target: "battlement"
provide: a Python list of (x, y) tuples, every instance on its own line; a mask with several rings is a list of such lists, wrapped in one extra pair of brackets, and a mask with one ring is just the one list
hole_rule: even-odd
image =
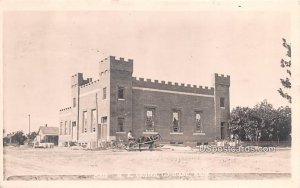
[(112, 62), (123, 63), (133, 63), (133, 60), (132, 59), (128, 59), (127, 61), (122, 57), (121, 57), (118, 59), (117, 60), (115, 56), (110, 56), (107, 58), (104, 59), (108, 59)]
[(216, 73), (214, 75), (214, 79), (215, 85), (221, 85), (230, 86), (230, 77), (229, 75), (225, 75)]
[(98, 80), (92, 81), (80, 86), (80, 88), (84, 88), (87, 87), (91, 85), (93, 85), (99, 82), (99, 78)]
[(68, 107), (66, 108), (58, 110), (61, 112), (69, 111), (73, 108), (70, 107)]
[(143, 78), (139, 78), (133, 77), (132, 82), (133, 87), (142, 87), (154, 89), (169, 90), (173, 91), (186, 92), (194, 93), (199, 94), (204, 94), (213, 95), (214, 93), (214, 89), (213, 87), (201, 86), (194, 85), (174, 82), (175, 83), (168, 81), (162, 81), (147, 79)]
[(121, 56), (118, 60), (115, 56), (109, 56), (109, 57), (104, 59), (100, 61), (100, 72), (110, 69), (111, 70), (126, 71), (132, 73), (133, 71), (133, 60), (131, 59), (126, 60), (122, 57)]
[(78, 73), (74, 75), (72, 75), (71, 80), (71, 87), (81, 86), (89, 83), (92, 82), (92, 78), (90, 78), (84, 79), (83, 77), (83, 73)]

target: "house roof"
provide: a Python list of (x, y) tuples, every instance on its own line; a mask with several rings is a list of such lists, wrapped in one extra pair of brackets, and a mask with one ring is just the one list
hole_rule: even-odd
[(39, 129), (38, 135), (40, 132), (44, 134), (57, 135), (59, 134), (59, 128), (57, 127), (51, 127), (41, 126)]

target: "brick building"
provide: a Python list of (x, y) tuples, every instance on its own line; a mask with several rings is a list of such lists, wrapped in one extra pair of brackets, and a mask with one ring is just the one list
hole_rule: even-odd
[(99, 62), (99, 79), (93, 82), (91, 78), (84, 79), (82, 73), (78, 73), (72, 76), (71, 83), (71, 100), (72, 106), (60, 110), (60, 134), (59, 141), (60, 145), (66, 145), (69, 141), (74, 141), (92, 148), (96, 147), (101, 141), (108, 141), (114, 139), (126, 139), (128, 130), (132, 130), (134, 137), (159, 133), (162, 137), (162, 142), (180, 142), (187, 143), (208, 142), (212, 141), (217, 137), (223, 139), (227, 138), (228, 134), (228, 121), (230, 113), (230, 99), (229, 95), (230, 77), (222, 75), (214, 74), (214, 87), (211, 88), (187, 84), (182, 84), (132, 77), (133, 69), (133, 60), (116, 59), (113, 55)]

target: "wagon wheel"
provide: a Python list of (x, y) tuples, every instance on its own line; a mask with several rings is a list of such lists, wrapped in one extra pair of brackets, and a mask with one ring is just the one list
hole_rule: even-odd
[(128, 151), (133, 151), (138, 147), (138, 143), (134, 142), (128, 142), (128, 144), (127, 144), (125, 149)]

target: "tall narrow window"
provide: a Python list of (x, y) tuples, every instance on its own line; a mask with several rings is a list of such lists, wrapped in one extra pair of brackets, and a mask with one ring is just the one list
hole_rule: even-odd
[(68, 127), (69, 131), (69, 135), (71, 135), (71, 133), (72, 127), (71, 129), (72, 125), (72, 123), (73, 122), (69, 121), (69, 129)]
[(181, 132), (180, 119), (180, 111), (176, 110), (173, 110), (172, 115), (172, 127), (171, 131), (174, 132)]
[(96, 109), (93, 109), (91, 115), (91, 128), (92, 132), (96, 132), (97, 120), (97, 118)]
[(84, 111), (83, 114), (83, 128), (82, 132), (86, 133), (87, 131), (87, 111)]
[(195, 120), (196, 128), (196, 132), (198, 132), (202, 133), (203, 131), (202, 117), (202, 113), (200, 112), (196, 112), (195, 115)]
[(64, 128), (64, 134), (66, 135), (70, 134), (68, 132), (68, 128), (67, 123), (69, 122), (65, 121)]
[(76, 98), (73, 98), (73, 107), (76, 107)]
[(118, 118), (118, 125), (117, 132), (124, 132), (124, 118)]
[(220, 99), (220, 107), (225, 107), (225, 99), (226, 98), (222, 97)]
[(145, 111), (145, 131), (154, 131), (154, 126), (155, 122), (154, 124), (155, 109), (151, 108), (146, 108)]
[(124, 96), (124, 87), (120, 87), (119, 85), (118, 90), (118, 99), (125, 99)]
[(105, 88), (104, 86), (103, 91), (102, 99), (106, 99), (106, 86)]

